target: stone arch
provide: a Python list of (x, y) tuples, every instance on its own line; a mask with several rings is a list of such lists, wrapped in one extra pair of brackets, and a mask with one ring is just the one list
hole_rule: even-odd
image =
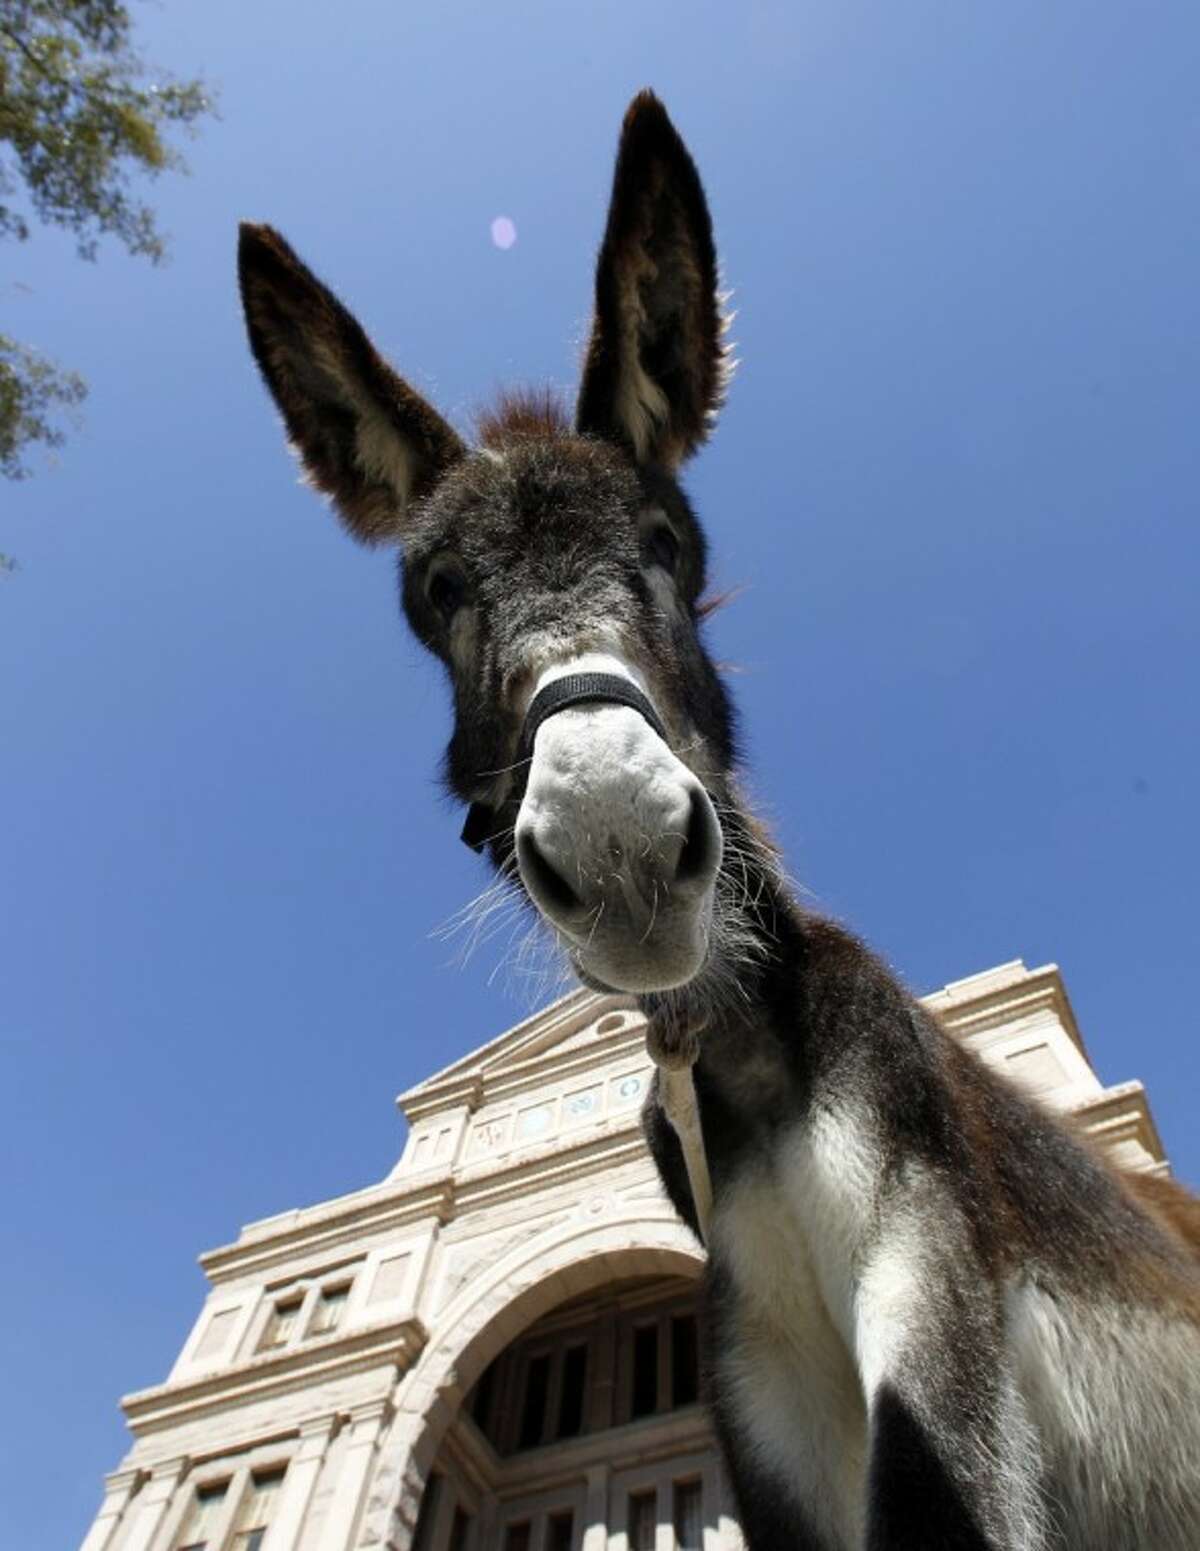
[(640, 1211), (617, 1212), (598, 1221), (577, 1219), (520, 1246), (461, 1292), (439, 1314), (425, 1349), (398, 1389), (396, 1413), (378, 1464), (358, 1544), (363, 1547), (385, 1545), (392, 1551), (409, 1551), (424, 1485), (444, 1436), (459, 1411), (463, 1399), (489, 1362), (525, 1328), (563, 1301), (625, 1277), (648, 1275), (699, 1277), (704, 1257), (692, 1234), (669, 1212), (647, 1214), (643, 1205)]

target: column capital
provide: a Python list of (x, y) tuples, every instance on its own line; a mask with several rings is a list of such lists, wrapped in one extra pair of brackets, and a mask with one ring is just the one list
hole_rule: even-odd
[(312, 1440), (326, 1441), (335, 1428), (337, 1420), (337, 1413), (330, 1412), (318, 1417), (306, 1419), (299, 1424), (297, 1432), (302, 1446)]
[(179, 1455), (155, 1462), (142, 1473), (147, 1477), (141, 1495), (147, 1500), (163, 1500), (168, 1499), (192, 1464), (189, 1456)]
[(356, 1434), (360, 1431), (374, 1433), (382, 1423), (391, 1416), (393, 1408), (390, 1396), (386, 1395), (374, 1399), (353, 1404), (345, 1408), (343, 1413)]
[(118, 1496), (129, 1493), (148, 1472), (142, 1467), (132, 1466), (119, 1469), (104, 1477), (105, 1497)]

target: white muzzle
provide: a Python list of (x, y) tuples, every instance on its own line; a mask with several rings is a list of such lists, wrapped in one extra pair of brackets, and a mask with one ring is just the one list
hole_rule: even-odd
[[(720, 823), (703, 785), (636, 709), (602, 702), (559, 709), (538, 727), (515, 835), (518, 864), (525, 889), (588, 978), (612, 989), (635, 993), (670, 989), (688, 983), (704, 965), (709, 950), (715, 882), (723, 854)], [(535, 695), (556, 678), (579, 672), (620, 674), (646, 693), (636, 674), (617, 658), (591, 655), (546, 669), (535, 687)]]

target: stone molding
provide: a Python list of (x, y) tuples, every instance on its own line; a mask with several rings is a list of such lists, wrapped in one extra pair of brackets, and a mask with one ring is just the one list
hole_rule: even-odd
[(258, 1276), (293, 1257), (298, 1248), (308, 1256), (324, 1253), (345, 1244), (359, 1245), (366, 1236), (384, 1235), (433, 1221), (444, 1222), (452, 1215), (452, 1190), (448, 1178), (375, 1187), (306, 1209), (298, 1209), (247, 1227), (238, 1241), (203, 1253), (198, 1261), (212, 1285)]
[(945, 1028), (964, 1040), (997, 1027), (1012, 1025), (1040, 1013), (1049, 1013), (1062, 1026), (1081, 1055), (1090, 1062), (1058, 965), (1048, 964), (1030, 971), (1020, 959), (954, 982), (919, 999), (923, 1006), (937, 1015)]
[(428, 1341), (427, 1330), (417, 1318), (351, 1330), (276, 1353), (259, 1355), (237, 1365), (201, 1377), (149, 1388), (123, 1397), (121, 1404), (131, 1430), (139, 1438), (210, 1414), (282, 1394), (309, 1390), (322, 1383), (388, 1364), (405, 1373)]

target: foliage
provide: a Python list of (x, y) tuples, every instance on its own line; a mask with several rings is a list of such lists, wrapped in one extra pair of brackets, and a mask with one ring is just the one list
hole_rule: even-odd
[(29, 472), (20, 455), (22, 448), (29, 443), (39, 442), (50, 448), (60, 446), (65, 436), (51, 417), (57, 412), (73, 409), (81, 402), (86, 392), (85, 385), (76, 374), (64, 371), (29, 348), (0, 333), (0, 473), (11, 479), (22, 479)]
[[(94, 260), (101, 237), (112, 236), (133, 253), (160, 263), (166, 251), (153, 211), (131, 189), (131, 178), (184, 168), (181, 156), (164, 136), (174, 127), (189, 129), (213, 107), (200, 81), (170, 81), (144, 63), (133, 47), (131, 11), (117, 0), (0, 0), (0, 236), (27, 241), (33, 219), (71, 231), (81, 258)], [(82, 381), (29, 349), (0, 334), (0, 473), (13, 479), (29, 472), (20, 451), (33, 442), (55, 447), (64, 439), (57, 417), (79, 405), (85, 391)]]

